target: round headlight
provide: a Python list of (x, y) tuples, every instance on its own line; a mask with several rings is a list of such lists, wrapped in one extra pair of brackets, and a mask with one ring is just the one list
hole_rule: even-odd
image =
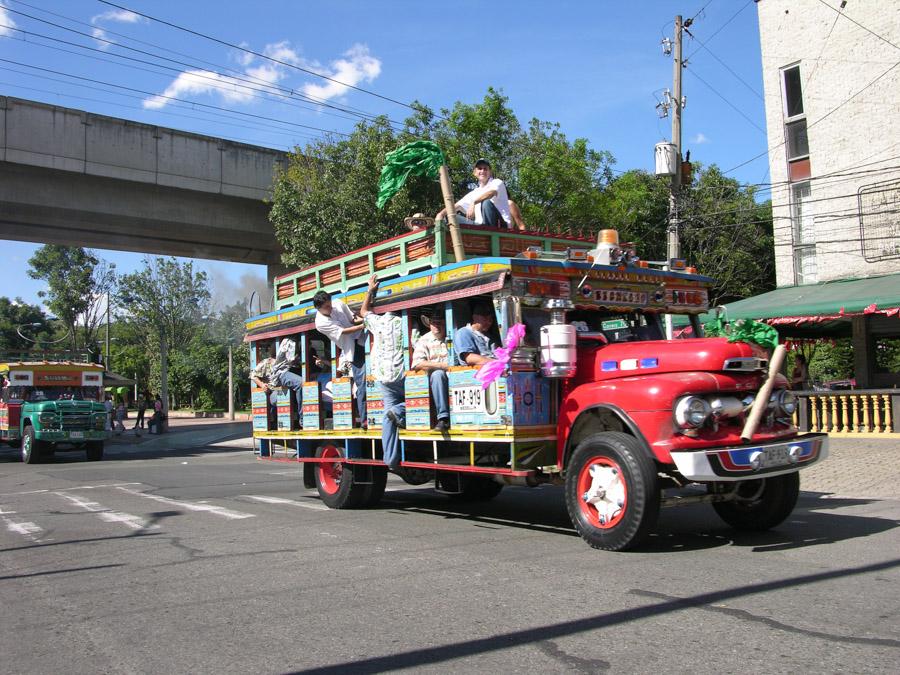
[(42, 425), (48, 426), (52, 426), (56, 425), (57, 421), (57, 417), (56, 413), (52, 412), (41, 412), (39, 418)]
[(797, 410), (797, 398), (790, 390), (783, 390), (778, 394), (777, 403), (778, 401), (778, 406), (783, 413), (788, 416), (792, 416)]
[(706, 399), (695, 396), (686, 396), (678, 401), (675, 408), (675, 420), (679, 427), (686, 428), (696, 428), (702, 426), (706, 421), (712, 411), (710, 404)]

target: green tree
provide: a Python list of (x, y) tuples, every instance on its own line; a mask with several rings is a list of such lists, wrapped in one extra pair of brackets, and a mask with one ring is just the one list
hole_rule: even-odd
[[(26, 304), (20, 297), (12, 301), (7, 297), (0, 297), (0, 351), (8, 352), (23, 351), (29, 351), (42, 340), (51, 340), (52, 329), (43, 312), (38, 306)], [(24, 339), (19, 335), (20, 331), (29, 339)]]
[(176, 353), (187, 347), (200, 324), (200, 317), (206, 314), (210, 296), (207, 277), (203, 271), (195, 272), (191, 262), (180, 263), (173, 258), (156, 258), (144, 258), (142, 270), (120, 277), (120, 297), (128, 310), (124, 320), (134, 326), (148, 352), (154, 355), (153, 361), (154, 371), (159, 373), (160, 389), (164, 405), (168, 409), (168, 352)]
[(641, 170), (631, 170), (613, 179), (604, 189), (598, 206), (599, 220), (606, 227), (619, 230), (620, 241), (634, 243), (641, 258), (647, 260), (666, 260), (666, 225), (669, 196), (668, 182)]
[(105, 300), (99, 297), (104, 291), (97, 286), (97, 280), (94, 275), (95, 268), (101, 264), (99, 259), (91, 252), (79, 247), (72, 247), (49, 244), (38, 249), (28, 262), (31, 268), (28, 273), (31, 278), (47, 281), (47, 290), (38, 292), (39, 297), (46, 298), (44, 303), (71, 333), (71, 348), (78, 349), (79, 344), (86, 345), (91, 343), (86, 339), (79, 340), (78, 329), (79, 318), (92, 313), (92, 308)]
[(717, 281), (710, 295), (710, 305), (716, 305), (760, 294), (775, 288), (773, 223), (770, 202), (757, 203), (755, 188), (742, 186), (736, 179), (725, 177), (714, 164), (700, 171), (698, 180), (684, 190), (680, 204), (682, 256), (697, 266), (700, 271), (714, 277)]

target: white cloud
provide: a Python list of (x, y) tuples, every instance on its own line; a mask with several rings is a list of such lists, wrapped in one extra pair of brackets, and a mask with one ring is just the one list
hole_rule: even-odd
[(193, 70), (181, 73), (166, 89), (162, 94), (145, 99), (142, 104), (145, 109), (161, 109), (173, 98), (181, 98), (186, 95), (216, 93), (222, 96), (225, 101), (233, 103), (249, 101), (253, 95), (253, 91), (246, 88), (246, 85), (230, 77), (221, 75), (214, 72), (202, 70)]
[(332, 62), (329, 69), (320, 72), (339, 82), (327, 81), (322, 84), (307, 84), (302, 87), (303, 94), (319, 99), (326, 100), (342, 95), (347, 89), (347, 85), (356, 86), (362, 82), (371, 82), (381, 73), (381, 61), (370, 54), (368, 47), (357, 43), (344, 53), (344, 58)]
[(99, 48), (105, 50), (109, 48), (114, 41), (110, 40), (107, 34), (100, 25), (105, 22), (134, 24), (147, 21), (143, 17), (129, 10), (113, 9), (91, 17), (91, 24), (95, 26), (92, 30), (92, 35), (95, 39)]
[(139, 23), (143, 18), (134, 12), (127, 10), (113, 9), (94, 16), (91, 20), (91, 24), (97, 24), (98, 22), (105, 21), (125, 23)]
[(711, 142), (702, 132), (698, 132), (692, 140), (693, 144), (705, 144)]
[(3, 4), (0, 4), (0, 24), (5, 24), (0, 27), (0, 36), (8, 35), (12, 35), (14, 31), (10, 28), (15, 28), (16, 24)]
[[(267, 60), (261, 61), (252, 54), (240, 52), (231, 56), (242, 66), (244, 74), (258, 84), (273, 85), (296, 73), (285, 64), (295, 65), (330, 77), (341, 82), (307, 83), (300, 88), (303, 93), (323, 101), (339, 96), (347, 90), (347, 85), (353, 85), (374, 80), (381, 73), (381, 61), (370, 54), (367, 46), (356, 44), (326, 68), (314, 61), (308, 61), (287, 40), (268, 44), (261, 50), (264, 55), (279, 62)], [(179, 74), (162, 94), (150, 97), (143, 101), (143, 107), (149, 109), (160, 109), (169, 102), (166, 97), (181, 98), (188, 94), (203, 94), (218, 95), (227, 103), (247, 103), (255, 96), (254, 84), (239, 81), (235, 78), (203, 70), (195, 70)], [(242, 47), (248, 48), (245, 42)]]

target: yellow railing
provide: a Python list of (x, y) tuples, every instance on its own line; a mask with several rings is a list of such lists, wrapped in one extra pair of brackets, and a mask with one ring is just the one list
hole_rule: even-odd
[(896, 421), (900, 399), (900, 391), (876, 391), (814, 392), (797, 392), (799, 400), (798, 409), (794, 416), (794, 423), (803, 430), (815, 432), (826, 432), (836, 435), (858, 436), (862, 435), (883, 436), (889, 434), (900, 434)]

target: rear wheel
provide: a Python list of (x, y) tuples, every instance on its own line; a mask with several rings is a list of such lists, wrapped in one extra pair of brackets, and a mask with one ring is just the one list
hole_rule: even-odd
[[(356, 483), (355, 478), (356, 467), (339, 461), (344, 455), (344, 449), (331, 445), (326, 445), (317, 449), (316, 457), (337, 460), (332, 462), (322, 462), (316, 464), (315, 480), (318, 493), (323, 502), (332, 509), (350, 509), (363, 507), (371, 483)], [(370, 499), (375, 495), (369, 494)]]
[(104, 451), (104, 445), (102, 441), (91, 441), (86, 444), (86, 457), (87, 461), (98, 461), (102, 460)]
[(567, 508), (574, 526), (584, 540), (594, 548), (617, 551), (632, 548), (640, 544), (655, 526), (660, 508), (660, 493), (655, 465), (634, 437), (620, 432), (606, 432), (592, 435), (581, 442), (571, 456), (567, 470), (565, 490)]
[(45, 444), (37, 439), (33, 427), (29, 425), (25, 427), (21, 443), (21, 451), (22, 461), (29, 464), (39, 463), (43, 459), (45, 450)]
[(784, 521), (794, 509), (799, 496), (799, 471), (790, 474), (742, 482), (737, 487), (737, 497), (735, 501), (725, 502), (714, 502), (713, 506), (719, 517), (731, 526), (739, 530), (762, 531), (775, 527)]

